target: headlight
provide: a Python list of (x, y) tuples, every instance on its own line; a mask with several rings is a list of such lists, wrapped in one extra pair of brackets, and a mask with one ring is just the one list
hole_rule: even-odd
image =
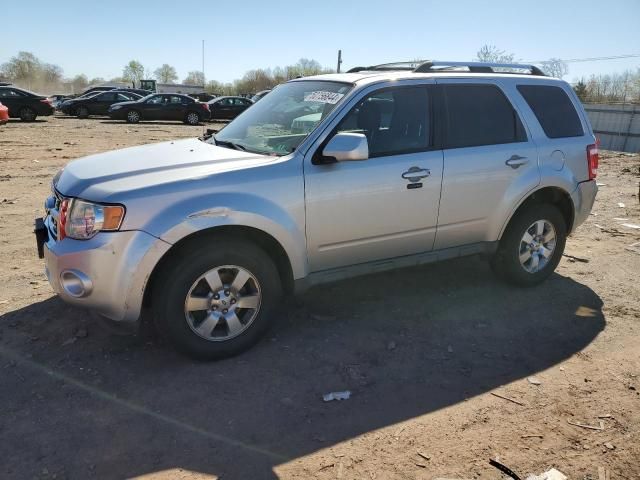
[(123, 206), (117, 205), (105, 205), (97, 204), (77, 199), (71, 199), (65, 213), (64, 218), (61, 218), (66, 236), (76, 239), (82, 240), (91, 238), (101, 231), (115, 231), (119, 229), (125, 214), (125, 210)]

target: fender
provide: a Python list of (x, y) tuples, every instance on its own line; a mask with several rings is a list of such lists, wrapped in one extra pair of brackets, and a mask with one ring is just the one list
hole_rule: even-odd
[[(294, 279), (306, 276), (308, 272), (306, 249), (306, 238), (304, 232), (304, 210), (303, 197), (299, 198), (296, 206), (288, 211), (264, 196), (247, 193), (235, 193), (225, 192), (189, 198), (169, 206), (148, 223), (149, 233), (170, 244), (174, 244), (194, 233), (223, 226), (244, 226), (260, 230), (274, 238), (283, 248), (289, 258)], [(210, 205), (210, 206), (193, 211), (194, 206)]]
[(504, 222), (497, 238), (499, 241), (502, 237), (506, 228), (517, 211), (527, 199), (536, 193), (546, 188), (555, 188), (563, 192), (570, 199), (572, 210), (572, 216), (575, 216), (576, 207), (573, 194), (578, 187), (577, 183), (572, 183), (568, 175), (558, 176), (556, 171), (556, 176), (552, 177), (548, 176), (543, 178), (543, 181), (520, 198), (518, 202), (514, 204), (507, 218)]

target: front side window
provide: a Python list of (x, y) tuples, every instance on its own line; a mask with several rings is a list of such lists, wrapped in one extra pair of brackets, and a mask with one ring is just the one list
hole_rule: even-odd
[(2, 89), (1, 91), (0, 89), (0, 97), (5, 98), (16, 98), (24, 96), (23, 94), (18, 92), (18, 91), (6, 89)]
[(575, 108), (565, 91), (560, 87), (544, 85), (519, 85), (517, 88), (535, 114), (547, 137), (552, 138), (560, 138), (582, 136), (584, 132), (579, 118)]
[(300, 144), (316, 127), (342, 100), (347, 93), (352, 89), (353, 85), (348, 83), (317, 80), (302, 80), (287, 83), (276, 88), (259, 102), (244, 112), (208, 141), (213, 144), (217, 142), (223, 145), (233, 144), (240, 149), (271, 155), (286, 155), (294, 151)]
[(519, 116), (509, 101), (498, 87), (491, 85), (480, 85), (450, 84), (443, 87), (445, 95), (448, 117), (448, 122), (445, 134), (445, 148), (458, 148), (509, 143), (526, 141), (526, 135)]
[(156, 95), (158, 96), (153, 96), (149, 98), (146, 102), (148, 104), (162, 104), (163, 102), (163, 96), (161, 95)]
[(427, 86), (417, 86), (415, 87), (399, 87), (381, 90), (368, 96), (356, 105), (342, 121), (338, 127), (336, 132), (347, 132), (362, 133), (367, 137), (370, 157), (375, 157), (402, 154), (426, 150), (430, 148), (432, 144), (429, 91)]

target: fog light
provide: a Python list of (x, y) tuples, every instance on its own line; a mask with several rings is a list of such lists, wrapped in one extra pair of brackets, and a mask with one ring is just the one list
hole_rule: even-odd
[(67, 294), (73, 297), (79, 298), (84, 297), (90, 294), (93, 286), (91, 280), (87, 275), (77, 270), (64, 270), (60, 276), (60, 282), (62, 287)]

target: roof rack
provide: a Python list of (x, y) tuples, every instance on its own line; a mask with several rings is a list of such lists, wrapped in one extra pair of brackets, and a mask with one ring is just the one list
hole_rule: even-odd
[(366, 67), (354, 67), (346, 73), (354, 73), (364, 71), (410, 71), (416, 73), (449, 73), (453, 71), (459, 72), (466, 67), (468, 73), (491, 73), (502, 74), (525, 73), (520, 71), (525, 70), (529, 75), (545, 76), (544, 72), (539, 68), (534, 65), (527, 64), (509, 63), (473, 62), (447, 61), (415, 61), (411, 62), (399, 62), (389, 63)]

